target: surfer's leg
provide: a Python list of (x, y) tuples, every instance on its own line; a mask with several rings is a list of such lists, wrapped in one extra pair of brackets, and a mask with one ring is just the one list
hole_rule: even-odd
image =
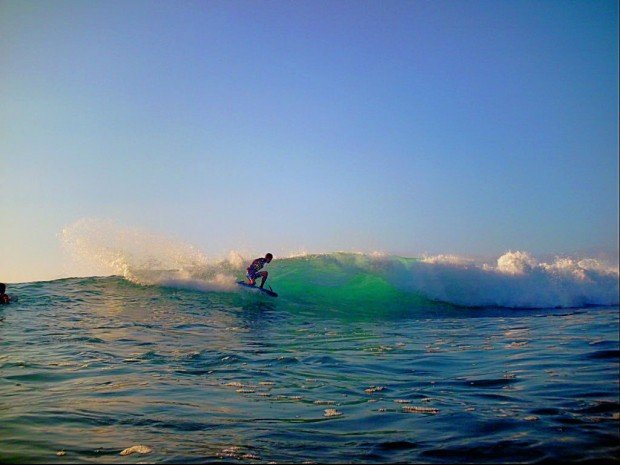
[(264, 271), (260, 273), (262, 276), (262, 280), (260, 286), (260, 288), (264, 288), (263, 287), (268, 276), (268, 272), (266, 271)]

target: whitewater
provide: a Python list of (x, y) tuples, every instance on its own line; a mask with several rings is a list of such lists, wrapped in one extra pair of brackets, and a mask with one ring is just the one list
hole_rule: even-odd
[(0, 308), (0, 463), (99, 463), (122, 462), (177, 463), (463, 463), (618, 462), (620, 450), (618, 265), (595, 257), (568, 256), (540, 259), (525, 251), (508, 251), (492, 260), (484, 261), (450, 255), (405, 257), (386, 254), (341, 252), (279, 254), (268, 267), (270, 284), (280, 297), (261, 296), (236, 285), (251, 260), (268, 252), (231, 252), (214, 259), (188, 243), (101, 220), (83, 220), (68, 226), (58, 235), (80, 276), (49, 281), (9, 284), (8, 293), (20, 296), (18, 302)]

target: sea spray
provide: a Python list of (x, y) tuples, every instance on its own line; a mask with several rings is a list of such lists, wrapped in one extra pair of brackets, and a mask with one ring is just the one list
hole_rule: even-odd
[(90, 266), (105, 273), (120, 275), (133, 283), (147, 285), (168, 285), (174, 287), (206, 291), (231, 289), (234, 282), (234, 275), (242, 265), (242, 258), (233, 252), (224, 260), (214, 262), (192, 245), (136, 228), (128, 228), (109, 220), (87, 218), (78, 221), (64, 228), (60, 235), (64, 247), (70, 253), (73, 260), (86, 267)]

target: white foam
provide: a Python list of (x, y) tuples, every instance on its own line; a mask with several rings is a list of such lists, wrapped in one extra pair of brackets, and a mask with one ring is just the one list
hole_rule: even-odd
[(477, 264), (469, 259), (453, 256), (428, 257), (421, 261), (412, 263), (407, 270), (399, 270), (391, 278), (396, 285), (421, 293), (432, 299), (468, 306), (494, 306), (527, 308), (556, 307), (574, 307), (586, 305), (617, 305), (619, 300), (618, 293), (618, 269), (595, 259), (556, 258), (552, 263), (539, 262), (527, 252), (509, 251), (498, 258), (496, 264)]

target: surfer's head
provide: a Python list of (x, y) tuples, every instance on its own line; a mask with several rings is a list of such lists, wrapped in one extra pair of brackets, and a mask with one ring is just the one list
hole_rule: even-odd
[(4, 294), (6, 289), (6, 285), (4, 283), (0, 283), (0, 294)]
[(273, 255), (271, 253), (267, 253), (265, 257), (265, 258), (268, 263), (272, 261)]

